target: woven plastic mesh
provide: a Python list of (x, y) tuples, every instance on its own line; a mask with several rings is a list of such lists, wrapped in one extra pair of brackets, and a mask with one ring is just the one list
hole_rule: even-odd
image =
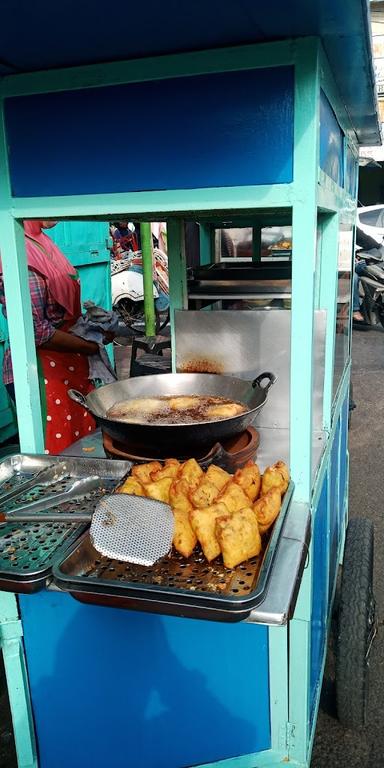
[(163, 502), (137, 496), (122, 494), (104, 497), (98, 504), (93, 516), (90, 532), (92, 543), (96, 550), (109, 558), (146, 566), (151, 566), (170, 551), (174, 532), (174, 518), (171, 508)]

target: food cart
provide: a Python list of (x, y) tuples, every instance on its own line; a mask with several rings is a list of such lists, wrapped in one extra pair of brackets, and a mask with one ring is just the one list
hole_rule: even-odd
[[(29, 474), (44, 464), (42, 425), (22, 225), (23, 218), (101, 220), (122, 216), (141, 221), (167, 221), (171, 310), (173, 370), (189, 371), (191, 359), (216, 365), (216, 372), (251, 379), (265, 370), (279, 377), (256, 424), (260, 439), (257, 459), (262, 469), (280, 457), (289, 462), (292, 480), (262, 589), (256, 598), (245, 576), (227, 600), (201, 592), (192, 574), (185, 582), (138, 584), (127, 594), (121, 572), (113, 590), (93, 570), (87, 582), (84, 563), (76, 570), (84, 529), (72, 526), (70, 536), (57, 529), (44, 530), (35, 548), (22, 536), (11, 563), (0, 557), (0, 633), (20, 768), (101, 767), (180, 768), (193, 765), (260, 768), (284, 763), (309, 766), (339, 566), (343, 559), (348, 513), (348, 405), (350, 372), (351, 284), (359, 145), (379, 143), (367, 9), (359, 0), (265, 5), (228, 3), (219, 9), (213, 1), (189, 6), (187, 19), (169, 3), (161, 6), (161, 30), (148, 25), (148, 14), (158, 14), (154, 5), (132, 8), (128, 22), (144, 37), (129, 36), (129, 57), (115, 36), (108, 44), (97, 14), (105, 7), (94, 3), (85, 35), (81, 20), (61, 6), (60, 29), (48, 45), (26, 7), (17, 26), (2, 9), (3, 28), (18, 38), (19, 73), (4, 66), (1, 84), (0, 175), (0, 237), (22, 456), (12, 471)], [(202, 263), (209, 263), (214, 227), (292, 224), (291, 308), (205, 312), (189, 308), (183, 222), (200, 221)], [(364, 719), (366, 660), (374, 629), (371, 532), (363, 522), (347, 532), (339, 615), (338, 704), (342, 720), (359, 725)], [(127, 468), (106, 459), (99, 432), (67, 451), (77, 469), (100, 456), (108, 483)], [(53, 20), (46, 13), (45, 32)]]

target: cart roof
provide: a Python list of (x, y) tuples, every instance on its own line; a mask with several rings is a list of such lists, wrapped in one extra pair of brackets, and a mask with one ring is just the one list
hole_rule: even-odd
[(0, 48), (0, 76), (93, 63), (131, 59), (141, 57), (305, 36), (320, 36), (344, 102), (352, 120), (359, 142), (366, 145), (380, 143), (371, 49), (368, 0), (271, 0), (263, 4), (258, 0), (147, 0), (141, 3), (116, 0), (111, 6), (100, 0), (58, 0), (55, 4), (50, 0), (7, 0), (1, 3)]

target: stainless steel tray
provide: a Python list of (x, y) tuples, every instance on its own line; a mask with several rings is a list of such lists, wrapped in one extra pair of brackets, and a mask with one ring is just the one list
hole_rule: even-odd
[(88, 531), (70, 548), (61, 562), (57, 561), (52, 570), (54, 583), (83, 602), (196, 618), (225, 621), (239, 621), (248, 617), (250, 613), (264, 598), (272, 570), (274, 558), (293, 491), (292, 482), (285, 495), (281, 511), (261, 554), (231, 570), (225, 568), (220, 558), (209, 564), (198, 549), (188, 560), (174, 552), (168, 557), (162, 558), (151, 568), (129, 564), (103, 557), (93, 548)]
[[(42, 588), (50, 575), (52, 566), (55, 561), (62, 558), (70, 545), (74, 543), (87, 526), (83, 524), (73, 523), (56, 523), (44, 522), (44, 512), (41, 512), (42, 522), (24, 523), (10, 523), (0, 527), (0, 590), (16, 592), (32, 592)], [(0, 464), (0, 492), (16, 487), (42, 469), (53, 463), (65, 460), (70, 476), (49, 487), (37, 486), (7, 504), (7, 511), (17, 508), (18, 504), (33, 501), (46, 495), (64, 491), (72, 484), (73, 480), (91, 475), (97, 475), (103, 480), (103, 489), (92, 492), (87, 498), (60, 505), (56, 510), (68, 512), (93, 510), (97, 501), (104, 492), (113, 490), (130, 469), (131, 462), (100, 459), (77, 458), (58, 456), (16, 454), (5, 459)]]

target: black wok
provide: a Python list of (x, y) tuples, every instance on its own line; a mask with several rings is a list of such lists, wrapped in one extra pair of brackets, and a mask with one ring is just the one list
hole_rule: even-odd
[[(199, 373), (163, 374), (138, 377), (113, 383), (94, 390), (85, 397), (75, 390), (69, 390), (68, 394), (74, 400), (90, 411), (104, 432), (120, 443), (132, 446), (143, 455), (147, 455), (150, 447), (151, 454), (160, 457), (182, 456), (199, 449), (210, 448), (214, 444), (244, 431), (254, 420), (267, 400), (268, 390), (277, 378), (271, 372), (264, 372), (251, 382), (229, 376)], [(129, 423), (111, 419), (106, 416), (109, 409), (118, 402), (134, 398), (164, 396), (191, 395), (220, 396), (244, 404), (248, 410), (234, 417), (215, 421), (165, 425)], [(267, 383), (262, 386), (264, 379)]]

